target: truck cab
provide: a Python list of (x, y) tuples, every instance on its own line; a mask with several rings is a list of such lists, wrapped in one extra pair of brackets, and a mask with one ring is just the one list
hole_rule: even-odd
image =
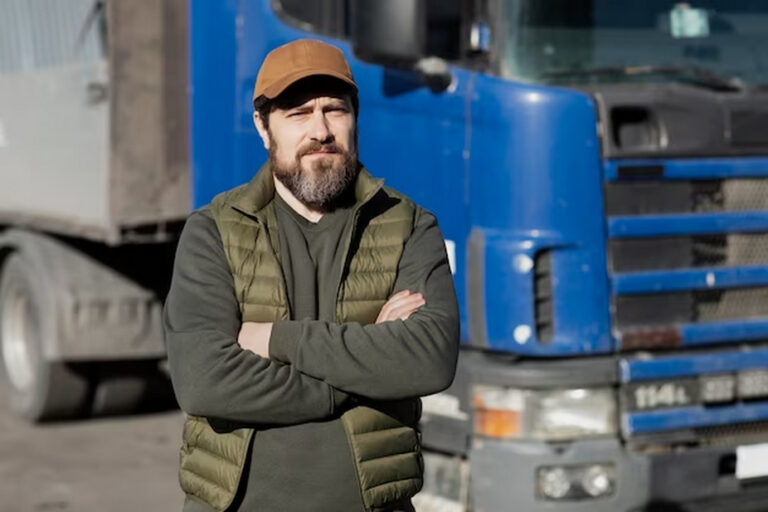
[[(419, 510), (567, 510), (714, 509), (754, 510), (767, 495), (764, 443), (768, 441), (768, 295), (768, 201), (763, 191), (768, 175), (767, 57), (759, 51), (768, 29), (768, 8), (752, 1), (646, 2), (489, 0), (472, 2), (319, 2), (313, 7), (290, 1), (254, 2), (238, 9), (234, 82), (215, 86), (238, 90), (239, 106), (215, 115), (237, 120), (234, 163), (264, 158), (247, 123), (247, 94), (261, 59), (271, 47), (297, 37), (323, 37), (345, 49), (360, 87), (360, 148), (365, 166), (437, 214), (446, 239), (462, 311), (463, 346), (457, 378), (449, 391), (424, 399), (425, 490), (415, 499)], [(194, 158), (201, 170), (215, 164), (210, 160)], [(202, 134), (193, 133), (193, 147), (202, 144)]]

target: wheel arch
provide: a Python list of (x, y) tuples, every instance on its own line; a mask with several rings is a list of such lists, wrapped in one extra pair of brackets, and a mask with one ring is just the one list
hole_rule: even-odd
[[(44, 354), (50, 360), (93, 361), (161, 358), (165, 356), (161, 317), (161, 303), (153, 292), (75, 245), (43, 233), (14, 228), (0, 233), (0, 249), (10, 255), (19, 253), (34, 270), (34, 278), (39, 289), (45, 290), (43, 300), (49, 301), (47, 310), (55, 312), (55, 330), (45, 342)], [(121, 317), (121, 309), (130, 309), (132, 316)]]

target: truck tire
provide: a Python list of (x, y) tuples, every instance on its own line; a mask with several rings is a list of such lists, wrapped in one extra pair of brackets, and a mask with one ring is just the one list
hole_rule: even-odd
[(32, 421), (70, 418), (85, 413), (88, 395), (88, 379), (71, 365), (64, 362), (46, 360), (42, 344), (47, 336), (55, 336), (58, 331), (55, 303), (51, 298), (53, 290), (46, 290), (33, 266), (23, 257), (23, 253), (14, 253), (6, 260), (0, 280), (0, 357), (9, 386), (11, 407), (14, 411)]

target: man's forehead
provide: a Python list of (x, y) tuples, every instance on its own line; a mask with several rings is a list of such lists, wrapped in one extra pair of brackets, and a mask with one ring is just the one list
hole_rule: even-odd
[(337, 79), (326, 77), (309, 77), (309, 78), (301, 80), (292, 85), (276, 98), (273, 103), (275, 108), (284, 110), (299, 107), (319, 99), (324, 101), (341, 100), (347, 101), (351, 99), (351, 94), (350, 87)]

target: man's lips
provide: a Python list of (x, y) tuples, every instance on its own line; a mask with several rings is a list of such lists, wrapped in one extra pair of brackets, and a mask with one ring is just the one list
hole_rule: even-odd
[(331, 155), (340, 154), (336, 151), (312, 151), (314, 152), (309, 152), (304, 154), (303, 156), (310, 156), (327, 155)]

